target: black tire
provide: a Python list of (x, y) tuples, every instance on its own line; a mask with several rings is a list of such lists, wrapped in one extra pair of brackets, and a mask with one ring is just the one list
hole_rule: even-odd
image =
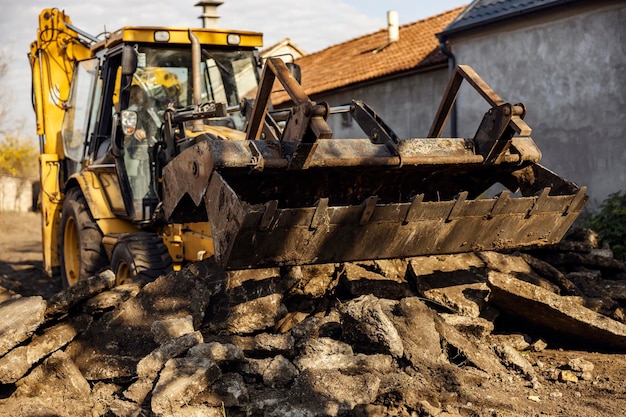
[(80, 188), (73, 188), (67, 192), (63, 203), (59, 235), (59, 251), (62, 286), (66, 288), (99, 272), (108, 267), (108, 259), (102, 241), (102, 233), (93, 218), (90, 212)]
[(143, 284), (152, 281), (158, 277), (172, 270), (172, 260), (169, 254), (168, 250), (161, 237), (153, 233), (145, 232), (138, 232), (125, 235), (120, 238), (113, 249), (111, 261), (111, 269), (116, 274), (116, 285), (131, 282), (137, 282)]

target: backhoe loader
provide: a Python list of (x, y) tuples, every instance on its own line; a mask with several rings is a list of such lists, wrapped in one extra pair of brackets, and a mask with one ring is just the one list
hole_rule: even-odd
[[(126, 27), (98, 39), (76, 28), (62, 11), (47, 8), (40, 13), (38, 33), (29, 53), (33, 78), (33, 101), (40, 140), (41, 202), (44, 266), (49, 275), (59, 272), (65, 287), (108, 267), (116, 273), (117, 281), (149, 280), (191, 262), (209, 259), (225, 270), (331, 263), (537, 246), (558, 242), (582, 210), (587, 198), (585, 190), (539, 165), (540, 153), (524, 120), (525, 106), (504, 102), (470, 67), (460, 66), (454, 71), (427, 138), (399, 138), (367, 104), (357, 100), (339, 109), (310, 100), (296, 78), (297, 71), (277, 58), (260, 59), (256, 48), (262, 46), (262, 34), (242, 31), (148, 27)], [(440, 138), (462, 82), (466, 81), (491, 105), (473, 138)], [(363, 138), (335, 139), (327, 121), (330, 113), (348, 112), (364, 132)], [(277, 85), (289, 95), (291, 106), (274, 109), (269, 96)], [(494, 196), (486, 194), (497, 185), (504, 189)]]

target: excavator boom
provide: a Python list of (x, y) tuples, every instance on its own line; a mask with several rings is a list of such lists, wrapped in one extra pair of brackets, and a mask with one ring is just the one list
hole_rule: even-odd
[(63, 188), (62, 183), (65, 173), (62, 165), (65, 155), (62, 143), (62, 127), (66, 113), (76, 63), (91, 56), (89, 42), (94, 41), (73, 26), (69, 17), (57, 9), (45, 9), (40, 14), (36, 39), (30, 46), (29, 60), (32, 72), (32, 83), (33, 105), (36, 116), (37, 130), (40, 143), (40, 170), (41, 186), (40, 207), (42, 214), (42, 239), (44, 267), (49, 275), (53, 269), (59, 266), (58, 255), (58, 222), (60, 215)]

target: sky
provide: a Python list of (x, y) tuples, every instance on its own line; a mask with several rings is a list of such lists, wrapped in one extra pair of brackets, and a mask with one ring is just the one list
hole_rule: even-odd
[[(11, 104), (7, 126), (0, 126), (0, 131), (19, 131), (21, 137), (35, 137), (35, 117), (31, 104), (31, 87), (30, 68), (27, 57), (30, 43), (35, 39), (39, 13), (42, 9), (53, 7), (64, 10), (75, 26), (88, 33), (96, 36), (106, 30), (110, 32), (124, 26), (137, 25), (191, 27), (201, 27), (200, 15), (202, 10), (194, 6), (199, 0), (101, 0), (97, 1), (81, 0), (58, 0), (54, 1), (32, 0), (21, 2), (10, 0), (0, 0), (0, 54), (8, 58), (9, 64), (8, 72), (0, 81), (0, 90)], [(224, 0), (218, 9), (220, 28), (256, 31), (264, 33), (264, 46), (268, 47), (287, 37), (309, 54), (325, 48), (386, 27), (387, 11), (394, 10), (398, 12), (400, 24), (406, 24), (427, 18), (469, 3), (470, 0), (324, 0), (309, 1), (277, 0), (266, 1), (253, 0)]]

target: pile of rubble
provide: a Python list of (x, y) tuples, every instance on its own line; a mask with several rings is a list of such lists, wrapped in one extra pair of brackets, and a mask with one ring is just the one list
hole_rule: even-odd
[[(520, 351), (540, 351), (552, 342), (550, 336), (584, 346), (596, 345), (621, 350), (626, 348), (624, 301), (626, 297), (626, 266), (598, 248), (597, 237), (590, 231), (577, 231), (571, 239), (549, 249), (509, 254), (490, 252), (335, 265), (326, 265), (223, 273), (203, 261), (142, 286), (134, 285), (113, 286), (114, 276), (108, 270), (46, 300), (0, 292), (0, 409), (13, 416), (375, 416), (498, 415), (500, 411), (514, 416), (515, 404), (507, 402), (504, 384), (527, 393), (528, 400), (540, 401), (538, 371), (542, 365), (528, 361)], [(594, 364), (576, 357), (565, 366), (548, 370), (560, 381), (593, 379)], [(521, 329), (536, 329), (534, 340), (521, 334)], [(498, 387), (505, 391), (502, 398), (490, 398)], [(519, 325), (519, 334), (509, 334), (512, 324)]]

